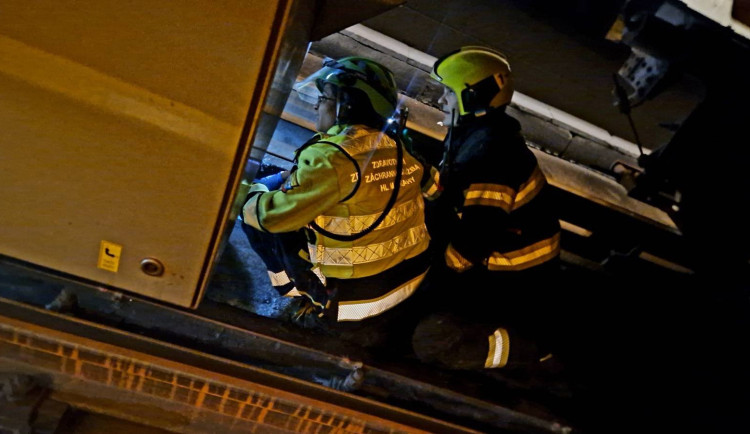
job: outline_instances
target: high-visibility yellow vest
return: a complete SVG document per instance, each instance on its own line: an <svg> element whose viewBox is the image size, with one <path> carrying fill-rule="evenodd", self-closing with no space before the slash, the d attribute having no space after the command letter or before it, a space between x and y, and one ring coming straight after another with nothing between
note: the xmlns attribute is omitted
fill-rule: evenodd
<svg viewBox="0 0 750 434"><path fill-rule="evenodd" d="M310 260L319 265L324 276L339 278L356 278L370 276L388 269L404 260L415 256L427 249L429 238L424 220L424 205L420 184L424 170L421 164L407 152L403 152L402 171L398 196L390 211L385 218L375 229L358 239L351 241L338 241L317 232L316 242L309 244ZM376 130L360 126L352 126L343 129L337 134L320 141L318 146L326 146L344 153L355 163L350 166L359 170L341 174L340 182L342 190L354 193L316 217L314 221L320 228L337 235L348 235L361 232L368 227L380 216L393 192L396 175L396 143L388 136Z"/></svg>
<svg viewBox="0 0 750 434"><path fill-rule="evenodd" d="M244 223L268 232L285 232L300 229L313 221L324 230L341 236L361 232L380 216L393 192L396 176L397 150L395 141L380 131L362 125L346 126L338 125L300 150L296 158L297 166L281 190L265 192L248 201L243 210ZM400 186L397 198L386 218L371 232L353 241L337 241L315 230L315 240L308 245L311 262L327 277L346 279L372 276L390 268L406 259L414 257L426 250L430 239L424 221L424 205L420 183L425 168L404 149Z"/></svg>

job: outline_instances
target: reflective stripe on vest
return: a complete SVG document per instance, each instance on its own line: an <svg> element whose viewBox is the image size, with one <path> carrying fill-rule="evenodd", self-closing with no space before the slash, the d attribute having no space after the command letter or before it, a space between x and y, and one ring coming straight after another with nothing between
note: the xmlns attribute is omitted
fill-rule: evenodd
<svg viewBox="0 0 750 434"><path fill-rule="evenodd" d="M484 367L487 368L502 368L507 364L509 353L510 341L507 330L499 327L493 334L488 337L489 341L489 349L487 358Z"/></svg>
<svg viewBox="0 0 750 434"><path fill-rule="evenodd" d="M283 270L277 273L267 270L272 286L276 287L284 285L291 282L291 281L287 274L285 270Z"/></svg>
<svg viewBox="0 0 750 434"><path fill-rule="evenodd" d="M341 235L348 235L359 232L370 226L380 215L379 213L371 215L343 217L320 216L315 219L315 223L327 231ZM392 209L385 218L374 230L378 230L392 226L409 218L424 208L424 203L421 197L417 198Z"/></svg>
<svg viewBox="0 0 750 434"><path fill-rule="evenodd" d="M504 271L521 270L546 262L559 254L560 248L559 242L560 236L559 232L550 238L543 240L521 249L505 253L493 252L488 259L487 268L492 271Z"/></svg>
<svg viewBox="0 0 750 434"><path fill-rule="evenodd" d="M424 278L428 271L426 271L402 285L375 299L366 300L346 301L339 302L337 321L357 321L378 315L395 306L402 302L412 295Z"/></svg>
<svg viewBox="0 0 750 434"><path fill-rule="evenodd" d="M367 263L377 261L391 256L403 250L415 246L430 239L425 224L423 223L391 239L381 243L345 248L335 248L312 244L308 243L311 263L332 266L340 265L348 266Z"/></svg>
<svg viewBox="0 0 750 434"><path fill-rule="evenodd" d="M278 272L274 272L270 270L267 270L268 275L272 285L281 295L291 297L297 296L298 294L297 290L293 281L289 277L285 270Z"/></svg>
<svg viewBox="0 0 750 434"><path fill-rule="evenodd" d="M496 184L478 183L480 184L471 184L468 189L464 191L464 206L478 205L499 207L508 213L519 208L533 199L546 183L546 179L540 169L536 167L527 181L520 186L518 192L507 186Z"/></svg>
<svg viewBox="0 0 750 434"><path fill-rule="evenodd" d="M349 173L345 170L338 174L340 186L357 187L352 194L347 187L341 190L350 195L316 217L316 223L332 232L345 236L351 233L358 233L381 214L384 206L392 197L396 174L401 178L398 196L390 211L384 217L384 225L362 237L351 241L342 241L327 237L322 233L316 233L315 241L308 244L311 262L319 266L325 275L332 278L353 279L371 276L381 273L406 258L415 256L427 248L430 239L424 224L424 205L420 183L424 175L424 167L408 152L403 153L401 174L396 173L396 168L399 164L395 150L396 142L380 131L365 126L356 125L337 130L337 134L326 139L326 143L338 146L340 151L355 160L360 173Z"/></svg>
<svg viewBox="0 0 750 434"><path fill-rule="evenodd" d="M465 258L450 244L449 245L445 252L445 259L448 266L457 272L461 272L465 271L473 266L471 262Z"/></svg>
<svg viewBox="0 0 750 434"><path fill-rule="evenodd" d="M338 135L326 138L325 141L327 141L338 144L345 139L349 142L346 147L347 154L354 156L364 153L369 153L376 149L391 149L396 148L396 142L391 139L382 133L380 134L372 134L371 130L355 127L348 130L350 135L342 136Z"/></svg>

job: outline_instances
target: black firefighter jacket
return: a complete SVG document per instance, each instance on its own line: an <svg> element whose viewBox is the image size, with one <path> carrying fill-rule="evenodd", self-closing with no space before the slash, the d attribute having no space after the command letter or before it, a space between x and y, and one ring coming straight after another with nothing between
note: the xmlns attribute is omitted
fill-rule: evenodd
<svg viewBox="0 0 750 434"><path fill-rule="evenodd" d="M449 200L458 218L456 227L452 229L445 255L447 265L459 273L474 267L483 267L491 271L520 271L545 263L559 256L560 228L558 216L551 201L550 189L533 152L528 148L520 131L520 123L502 110L495 110L487 115L474 119L466 125L457 127L451 132L449 157L441 175L444 189L443 200Z"/></svg>

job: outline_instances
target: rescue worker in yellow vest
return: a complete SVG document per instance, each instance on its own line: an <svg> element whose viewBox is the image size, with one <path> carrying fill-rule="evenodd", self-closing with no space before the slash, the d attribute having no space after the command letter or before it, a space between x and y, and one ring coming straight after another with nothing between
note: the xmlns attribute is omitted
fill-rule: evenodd
<svg viewBox="0 0 750 434"><path fill-rule="evenodd" d="M500 368L537 362L548 354L544 331L548 327L550 291L559 291L554 278L559 264L560 225L545 177L521 133L519 122L505 112L513 94L513 82L509 63L503 54L485 47L466 46L435 61L431 76L445 87L439 102L445 114L444 124L449 126L440 176L443 193L438 201L448 213L437 219L444 225L432 232L437 239L445 235L441 248L446 268L428 279L431 285L440 285L443 306L420 322L413 337L413 349L421 360L457 369Z"/></svg>
<svg viewBox="0 0 750 434"><path fill-rule="evenodd" d="M296 293L283 295L303 295L305 301L295 316L298 321L316 327L326 325L338 335L347 331L355 332L359 343L366 346L377 345L382 333L359 333L361 327L386 328L400 306L412 296L424 278L429 266L428 246L430 239L425 225L423 196L437 192L437 170L429 171L402 146L393 121L397 103L397 88L392 73L382 65L365 58L348 57L326 61L321 69L295 86L300 98L314 103L318 116L316 128L319 132L297 150L293 170L280 189L270 191L261 183L253 184L243 209L243 221L258 235L265 237L304 230L307 238L307 262L302 274L318 276L318 284L305 278L297 280L300 270L290 270L281 280L292 283L285 286ZM299 249L281 248L289 255L297 255ZM267 266L274 258L265 258ZM329 319L321 324L320 318Z"/></svg>

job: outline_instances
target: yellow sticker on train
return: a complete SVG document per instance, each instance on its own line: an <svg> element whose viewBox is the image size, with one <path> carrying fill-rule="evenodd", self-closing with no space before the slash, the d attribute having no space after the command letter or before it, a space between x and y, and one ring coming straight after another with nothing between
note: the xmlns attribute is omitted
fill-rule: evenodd
<svg viewBox="0 0 750 434"><path fill-rule="evenodd" d="M100 244L99 257L97 267L109 271L116 272L118 271L122 248L122 246L108 241L102 240Z"/></svg>

